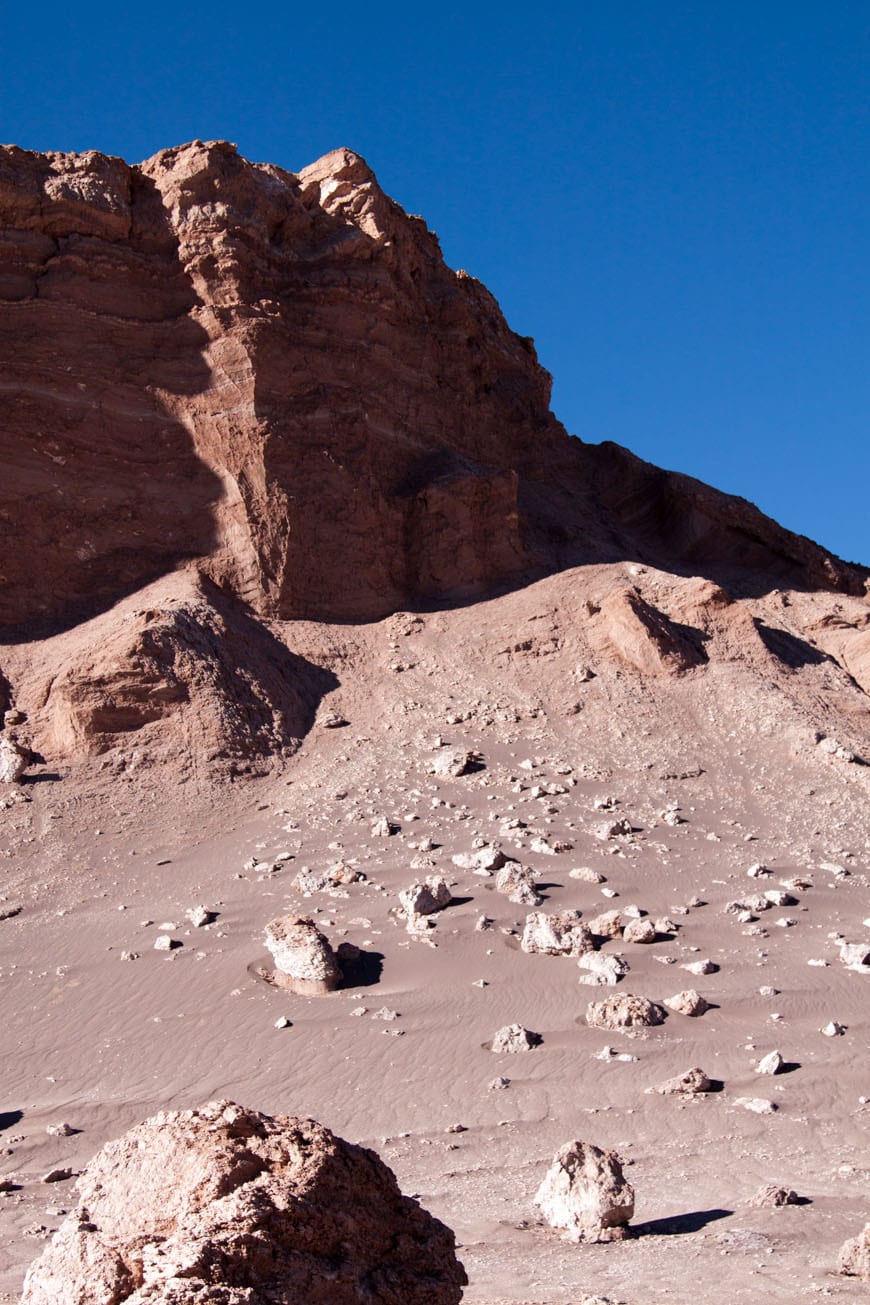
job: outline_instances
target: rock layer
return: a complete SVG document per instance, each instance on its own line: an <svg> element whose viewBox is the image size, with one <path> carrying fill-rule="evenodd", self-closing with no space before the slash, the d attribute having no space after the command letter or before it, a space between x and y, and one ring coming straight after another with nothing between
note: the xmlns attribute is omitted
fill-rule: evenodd
<svg viewBox="0 0 870 1305"><path fill-rule="evenodd" d="M0 150L0 349L4 406L0 500L0 627L82 618L175 567L181 559L197 559L215 581L268 617L366 619L442 594L469 595L509 580L585 561L632 556L727 572L747 591L775 573L778 582L862 592L865 575L776 526L749 505L643 463L615 445L590 446L568 437L549 410L550 377L539 367L531 341L511 333L490 293L474 278L445 266L436 237L383 193L363 159L339 148L297 175L244 160L229 143L194 141L134 166L100 154L37 154L9 146ZM640 641L630 658L685 670L700 654L668 621L626 600L621 640Z"/></svg>

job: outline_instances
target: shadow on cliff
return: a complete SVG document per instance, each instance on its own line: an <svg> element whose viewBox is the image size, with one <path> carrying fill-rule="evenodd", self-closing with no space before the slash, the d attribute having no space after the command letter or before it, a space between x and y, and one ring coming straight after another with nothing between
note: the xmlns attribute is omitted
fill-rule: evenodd
<svg viewBox="0 0 870 1305"><path fill-rule="evenodd" d="M196 455L191 434L172 412L173 401L202 393L211 386L211 374L203 355L208 334L189 314L199 301L180 261L177 241L153 181L130 170L131 232L125 245L84 231L82 218L54 217L72 228L32 267L32 281L15 283L16 298L4 300L4 268L0 262L0 333L17 347L3 365L4 418L0 449L5 469L0 497L0 544L4 574L0 588L0 639L17 643L48 636L94 616L188 558L208 555L216 541L214 507L222 491L221 481Z"/></svg>

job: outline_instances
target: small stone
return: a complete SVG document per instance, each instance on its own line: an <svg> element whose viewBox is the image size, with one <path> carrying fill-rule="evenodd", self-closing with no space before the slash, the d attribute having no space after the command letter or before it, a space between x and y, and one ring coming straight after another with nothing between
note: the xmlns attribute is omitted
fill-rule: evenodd
<svg viewBox="0 0 870 1305"><path fill-rule="evenodd" d="M784 1060L781 1054L777 1051L772 1051L762 1058L755 1067L755 1072L764 1075L776 1075L782 1071L784 1064Z"/></svg>
<svg viewBox="0 0 870 1305"><path fill-rule="evenodd" d="M578 910L568 910L557 913L533 912L527 916L521 941L521 949L529 954L563 955L577 957L593 950L592 934L587 926L581 920L582 912Z"/></svg>
<svg viewBox="0 0 870 1305"><path fill-rule="evenodd" d="M537 885L534 871L515 862L511 861L498 871L495 878L496 890L506 895L510 902L520 905L536 906L541 904L542 899L537 890Z"/></svg>
<svg viewBox="0 0 870 1305"><path fill-rule="evenodd" d="M579 867L572 869L569 873L569 877L584 882L591 884L601 884L607 881L605 876L596 870L586 867Z"/></svg>
<svg viewBox="0 0 870 1305"><path fill-rule="evenodd" d="M647 1089L663 1095L697 1095L711 1092L713 1083L702 1069L694 1067L682 1074L666 1080L652 1089Z"/></svg>
<svg viewBox="0 0 870 1305"><path fill-rule="evenodd" d="M787 1205L795 1205L799 1203L799 1198L794 1190L773 1184L765 1184L759 1188L749 1200L748 1205L758 1208L777 1208Z"/></svg>
<svg viewBox="0 0 870 1305"><path fill-rule="evenodd" d="M166 934L162 934L157 936L154 943L154 949L160 951L172 951L182 946L182 942Z"/></svg>
<svg viewBox="0 0 870 1305"><path fill-rule="evenodd" d="M277 1029L284 1029L292 1026L291 1022L286 1016L280 1016L275 1021L273 1026Z"/></svg>
<svg viewBox="0 0 870 1305"><path fill-rule="evenodd" d="M193 927L199 928L203 927L211 922L213 918L213 913L200 904L189 909L186 913L186 917Z"/></svg>
<svg viewBox="0 0 870 1305"><path fill-rule="evenodd" d="M500 1028L494 1035L491 1046L492 1052L498 1054L510 1054L528 1051L541 1044L543 1040L540 1034L531 1031L518 1024L513 1024Z"/></svg>
<svg viewBox="0 0 870 1305"><path fill-rule="evenodd" d="M655 927L649 919L644 918L629 921L623 928L623 939L627 942L632 943L647 944L655 942L657 936Z"/></svg>
<svg viewBox="0 0 870 1305"><path fill-rule="evenodd" d="M510 1078L503 1076L498 1076L491 1080L487 1086L489 1091L495 1091L504 1090L509 1087L511 1082Z"/></svg>
<svg viewBox="0 0 870 1305"><path fill-rule="evenodd" d="M716 963L709 959L704 959L687 963L681 965L684 970L697 976L703 976L718 972L720 967Z"/></svg>
<svg viewBox="0 0 870 1305"><path fill-rule="evenodd" d="M48 1124L46 1127L46 1133L51 1136L70 1137L78 1131L65 1121L57 1124Z"/></svg>
<svg viewBox="0 0 870 1305"><path fill-rule="evenodd" d="M836 1021L831 1021L819 1031L826 1037L831 1037L842 1036L846 1031L846 1027Z"/></svg>
<svg viewBox="0 0 870 1305"><path fill-rule="evenodd" d="M758 1098L753 1098L742 1097L736 1098L733 1104L754 1113L766 1115L773 1114L777 1109L776 1104L769 1100Z"/></svg>
<svg viewBox="0 0 870 1305"><path fill-rule="evenodd" d="M75 1171L69 1167L58 1167L50 1170L42 1177L41 1182L47 1184L66 1181L73 1177Z"/></svg>
<svg viewBox="0 0 870 1305"><path fill-rule="evenodd" d="M666 999L665 1004L671 1009L689 1017L697 1017L703 1015L709 1008L707 1001L694 989L689 989L676 994L670 998Z"/></svg>
<svg viewBox="0 0 870 1305"><path fill-rule="evenodd" d="M615 986L629 971L630 967L622 957L612 953L596 952L587 952L578 959L578 967L590 972L581 976L578 982L583 984Z"/></svg>

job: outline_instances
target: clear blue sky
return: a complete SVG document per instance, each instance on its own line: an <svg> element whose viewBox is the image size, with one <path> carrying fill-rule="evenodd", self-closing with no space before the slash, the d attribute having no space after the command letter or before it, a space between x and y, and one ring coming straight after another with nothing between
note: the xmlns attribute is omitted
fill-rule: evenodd
<svg viewBox="0 0 870 1305"><path fill-rule="evenodd" d="M870 398L868 204L870 194L870 4L865 0L657 0L473 3L237 3L63 4L7 6L3 21L0 139L34 149L99 149L135 161L190 138L229 138L249 157L297 169L339 144L363 153L389 192L438 231L447 260L478 275L497 295L513 328L535 337L541 359L555 376L554 408L569 430L590 441L614 439L648 459L747 497L780 521L851 560L870 562Z"/></svg>

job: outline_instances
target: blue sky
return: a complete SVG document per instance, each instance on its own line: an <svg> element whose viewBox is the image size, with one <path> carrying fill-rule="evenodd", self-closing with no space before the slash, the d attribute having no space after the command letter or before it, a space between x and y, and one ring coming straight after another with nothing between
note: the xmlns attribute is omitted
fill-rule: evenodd
<svg viewBox="0 0 870 1305"><path fill-rule="evenodd" d="M497 295L512 327L535 338L542 361L554 375L554 409L570 431L589 441L613 439L659 465L679 469L753 501L784 524L845 557L870 563L870 366L868 362L870 147L870 4L845 0L729 0L526 3L359 4L163 3L129 7L85 2L78 5L15 6L4 14L0 139L34 149L100 149L135 161L192 137L233 139L248 157L297 169L340 144L364 154L387 191L439 233L447 261L479 276Z"/></svg>

